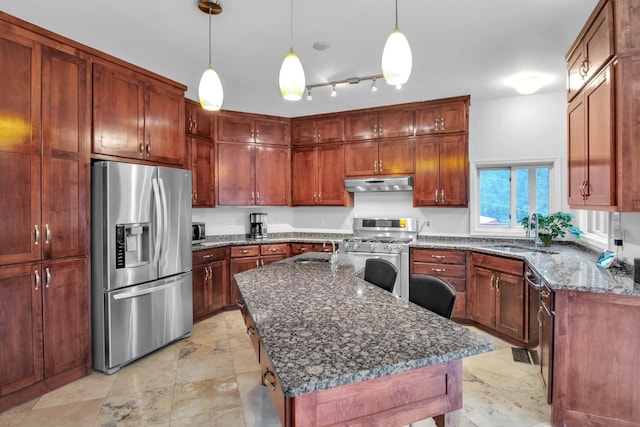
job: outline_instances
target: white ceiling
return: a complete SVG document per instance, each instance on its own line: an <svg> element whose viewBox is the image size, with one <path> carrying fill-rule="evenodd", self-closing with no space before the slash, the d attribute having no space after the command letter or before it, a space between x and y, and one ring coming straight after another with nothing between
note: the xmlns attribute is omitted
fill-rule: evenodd
<svg viewBox="0 0 640 427"><path fill-rule="evenodd" d="M314 89L312 101L286 101L281 98L278 86L278 74L282 59L289 49L290 0L221 0L223 13L213 17L213 68L220 74L225 94L223 109L291 117L471 94L472 101L518 96L514 89L505 85L504 80L514 73L536 71L550 75L554 80L541 92L555 92L565 90L564 55L599 0L398 0L398 24L409 40L413 54L413 71L409 81L400 91L379 81L376 94L369 91L369 82L338 87L338 96L332 99L329 87ZM197 99L198 80L208 64L208 16L197 9L197 0L115 0L100 2L84 0L2 0L2 11L185 84L189 87L187 97ZM386 38L394 26L394 0L294 0L293 47L303 63L308 84L381 73L380 58ZM324 51L314 50L313 44L319 41L329 43L331 48Z"/></svg>

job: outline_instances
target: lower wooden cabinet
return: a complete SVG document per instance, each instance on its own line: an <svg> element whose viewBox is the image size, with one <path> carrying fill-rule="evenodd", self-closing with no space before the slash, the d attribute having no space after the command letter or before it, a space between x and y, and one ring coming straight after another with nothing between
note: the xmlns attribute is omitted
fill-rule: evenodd
<svg viewBox="0 0 640 427"><path fill-rule="evenodd" d="M478 253L473 253L471 261L471 273L470 302L472 320L501 334L526 344L529 334L525 332L528 327L538 327L537 323L532 326L528 320L528 302L525 297L524 265L523 261Z"/></svg>
<svg viewBox="0 0 640 427"><path fill-rule="evenodd" d="M413 249L411 253L411 273L433 275L439 277L453 285L456 290L456 300L452 314L452 318L459 320L467 319L466 300L467 279L466 270L466 264L467 256L466 251L452 250L426 249Z"/></svg>
<svg viewBox="0 0 640 427"><path fill-rule="evenodd" d="M331 244L327 244L325 245L321 243L291 243L290 251L290 255L293 256L311 252L326 252L330 253L334 250Z"/></svg>
<svg viewBox="0 0 640 427"><path fill-rule="evenodd" d="M241 296L234 278L234 274L260 267L287 258L289 255L288 243L280 243L278 244L248 245L231 247L230 252L230 274L231 276L229 294L229 305L238 305L241 301Z"/></svg>
<svg viewBox="0 0 640 427"><path fill-rule="evenodd" d="M221 311L228 303L229 273L229 248L216 248L205 250L197 251L193 253L193 318L194 322Z"/></svg>
<svg viewBox="0 0 640 427"><path fill-rule="evenodd" d="M23 264L0 267L0 361L0 412L12 405L10 394L18 392L30 393L30 386L34 397L47 390L72 381L88 374L91 370L90 349L91 343L90 338L88 261L85 257L47 262Z"/></svg>

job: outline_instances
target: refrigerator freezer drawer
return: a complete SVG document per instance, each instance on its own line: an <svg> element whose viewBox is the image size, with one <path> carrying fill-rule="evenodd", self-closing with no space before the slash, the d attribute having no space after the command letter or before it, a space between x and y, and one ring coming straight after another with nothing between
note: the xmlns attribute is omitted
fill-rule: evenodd
<svg viewBox="0 0 640 427"><path fill-rule="evenodd" d="M105 328L104 367L96 366L93 367L107 373L112 373L118 370L120 366L145 355L175 340L191 333L192 327L192 273L188 272L165 279L104 294L105 298Z"/></svg>

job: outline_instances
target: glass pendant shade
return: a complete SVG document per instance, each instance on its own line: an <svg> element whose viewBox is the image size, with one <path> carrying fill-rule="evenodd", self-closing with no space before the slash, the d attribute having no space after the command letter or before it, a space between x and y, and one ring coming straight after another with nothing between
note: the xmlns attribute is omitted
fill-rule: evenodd
<svg viewBox="0 0 640 427"><path fill-rule="evenodd" d="M203 109L212 111L216 111L221 109L223 101L223 90L221 81L216 71L209 66L202 75L199 85L198 92L200 103Z"/></svg>
<svg viewBox="0 0 640 427"><path fill-rule="evenodd" d="M410 77L412 66L412 55L410 46L406 37L397 27L390 34L385 45L382 56L382 73L385 80L388 84L397 86L406 83Z"/></svg>
<svg viewBox="0 0 640 427"><path fill-rule="evenodd" d="M301 99L304 93L305 87L305 78L303 66L298 56L291 50L285 56L280 70L279 79L279 84L282 96L285 100L296 101Z"/></svg>

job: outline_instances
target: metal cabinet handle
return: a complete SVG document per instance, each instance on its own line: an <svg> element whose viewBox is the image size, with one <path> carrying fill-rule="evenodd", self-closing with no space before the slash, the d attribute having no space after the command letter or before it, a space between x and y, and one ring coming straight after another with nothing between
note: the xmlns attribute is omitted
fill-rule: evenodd
<svg viewBox="0 0 640 427"><path fill-rule="evenodd" d="M541 289L540 295L541 293L541 298L548 298L550 295L550 293L545 291L542 291Z"/></svg>
<svg viewBox="0 0 640 427"><path fill-rule="evenodd" d="M439 202L438 195L438 191L436 188L435 193L435 202L437 203Z"/></svg>
<svg viewBox="0 0 640 427"><path fill-rule="evenodd" d="M540 328L541 326L542 328L542 321L541 317L543 308L540 306L538 311L536 315L537 320Z"/></svg>
<svg viewBox="0 0 640 427"><path fill-rule="evenodd" d="M259 192L256 192L256 198L258 204L260 201L260 197Z"/></svg>
<svg viewBox="0 0 640 427"><path fill-rule="evenodd" d="M188 119L188 124L187 128L189 133L192 133L192 120L190 116Z"/></svg>
<svg viewBox="0 0 640 427"><path fill-rule="evenodd" d="M446 119L442 118L440 120L440 130L443 131L445 130L445 120Z"/></svg>
<svg viewBox="0 0 640 427"><path fill-rule="evenodd" d="M265 368L265 371L262 377L262 381L264 386L271 386L271 391L275 391L276 380L275 375L269 368Z"/></svg>
<svg viewBox="0 0 640 427"><path fill-rule="evenodd" d="M496 276L495 285L496 291L499 291L500 290L499 286L499 282L500 276Z"/></svg>
<svg viewBox="0 0 640 427"><path fill-rule="evenodd" d="M264 266L264 259L260 259L260 262L261 266Z"/></svg>
<svg viewBox="0 0 640 427"><path fill-rule="evenodd" d="M247 327L247 335L251 337L255 336L256 334L256 330L254 326L251 326Z"/></svg>
<svg viewBox="0 0 640 427"><path fill-rule="evenodd" d="M441 260L445 259L447 257L444 255L432 255L431 257L436 259Z"/></svg>
<svg viewBox="0 0 640 427"><path fill-rule="evenodd" d="M45 224L45 244L49 244L51 239L51 231L48 224Z"/></svg>
<svg viewBox="0 0 640 427"><path fill-rule="evenodd" d="M379 124L378 127L378 136L383 136L383 128L382 124Z"/></svg>
<svg viewBox="0 0 640 427"><path fill-rule="evenodd" d="M445 201L445 194L444 189L441 189L441 202L444 203Z"/></svg>
<svg viewBox="0 0 640 427"><path fill-rule="evenodd" d="M494 283L495 275L492 274L490 281L490 286L493 291L494 288Z"/></svg>
<svg viewBox="0 0 640 427"><path fill-rule="evenodd" d="M203 255L202 259L203 258L204 259L208 259L213 257L213 254L206 254L208 255Z"/></svg>
<svg viewBox="0 0 640 427"><path fill-rule="evenodd" d="M197 121L194 120L193 123L193 132L194 134L198 132L197 131L198 126Z"/></svg>
<svg viewBox="0 0 640 427"><path fill-rule="evenodd" d="M278 252L279 249L274 247L269 249L271 253L272 252Z"/></svg>
<svg viewBox="0 0 640 427"><path fill-rule="evenodd" d="M306 252L308 249L306 247L302 247L298 249L300 250L298 251L302 252Z"/></svg>
<svg viewBox="0 0 640 427"><path fill-rule="evenodd" d="M322 192L319 192L318 195L318 202L321 202L322 200Z"/></svg>
<svg viewBox="0 0 640 427"><path fill-rule="evenodd" d="M251 193L251 202L254 203L255 199L255 195L253 191Z"/></svg>
<svg viewBox="0 0 640 427"><path fill-rule="evenodd" d="M142 155L144 155L144 142L142 141L140 141L139 148L139 153Z"/></svg>
<svg viewBox="0 0 640 427"><path fill-rule="evenodd" d="M52 277L49 267L45 268L45 279L46 283L45 287L48 289L52 280Z"/></svg>
<svg viewBox="0 0 640 427"><path fill-rule="evenodd" d="M256 259L255 263L257 268L258 267L260 266L259 259Z"/></svg>
<svg viewBox="0 0 640 427"><path fill-rule="evenodd" d="M317 201L317 194L315 191L313 194L313 198L314 202Z"/></svg>
<svg viewBox="0 0 640 427"><path fill-rule="evenodd" d="M36 224L35 226L34 224L35 236L34 244L37 245L39 244L40 237L40 233L38 225Z"/></svg>
<svg viewBox="0 0 640 427"><path fill-rule="evenodd" d="M589 64L588 60L584 60L581 64L579 70L579 74L583 79L583 80L587 78L589 68Z"/></svg>
<svg viewBox="0 0 640 427"><path fill-rule="evenodd" d="M260 134L259 130L257 131L256 132L256 141L260 141Z"/></svg>
<svg viewBox="0 0 640 427"><path fill-rule="evenodd" d="M377 161L374 160L373 164L373 168L374 172L377 172Z"/></svg>
<svg viewBox="0 0 640 427"><path fill-rule="evenodd" d="M379 172L382 172L383 170L383 165L382 160L379 160Z"/></svg>
<svg viewBox="0 0 640 427"><path fill-rule="evenodd" d="M432 271L440 273L442 273L446 272L446 269L442 268L432 268Z"/></svg>
<svg viewBox="0 0 640 427"><path fill-rule="evenodd" d="M250 252L249 250L245 249L238 251L242 254L246 254Z"/></svg>
<svg viewBox="0 0 640 427"><path fill-rule="evenodd" d="M240 308L244 308L244 304L243 300L239 299L236 301L236 305Z"/></svg>
<svg viewBox="0 0 640 427"><path fill-rule="evenodd" d="M151 145L150 140L149 140L146 145L146 156L149 157L150 157L151 151Z"/></svg>
<svg viewBox="0 0 640 427"><path fill-rule="evenodd" d="M374 136L377 136L378 134L378 125L376 124L374 124L373 131Z"/></svg>
<svg viewBox="0 0 640 427"><path fill-rule="evenodd" d="M255 134L253 130L251 132L251 140L255 141Z"/></svg>
<svg viewBox="0 0 640 427"><path fill-rule="evenodd" d="M34 270L35 282L35 291L38 291L41 281L40 277L39 272L38 270Z"/></svg>

